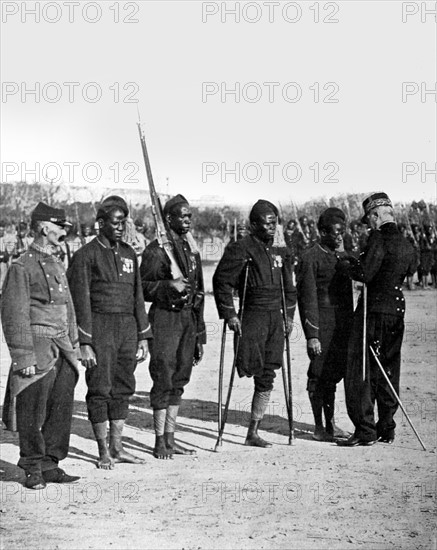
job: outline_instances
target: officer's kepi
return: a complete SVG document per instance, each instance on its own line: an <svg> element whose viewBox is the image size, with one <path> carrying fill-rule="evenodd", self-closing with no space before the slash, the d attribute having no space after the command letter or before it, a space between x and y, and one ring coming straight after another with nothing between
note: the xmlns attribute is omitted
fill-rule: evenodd
<svg viewBox="0 0 437 550"><path fill-rule="evenodd" d="M47 221L63 227L66 226L71 226L72 224L66 220L66 215L64 209L60 209L54 208L40 201L31 214L31 221Z"/></svg>
<svg viewBox="0 0 437 550"><path fill-rule="evenodd" d="M393 206L391 201L387 194L383 192L378 192L380 193L375 193L370 196L363 201L363 205L364 215L361 220L363 224L364 223L368 224L368 215L372 209L381 206L388 206L392 207Z"/></svg>

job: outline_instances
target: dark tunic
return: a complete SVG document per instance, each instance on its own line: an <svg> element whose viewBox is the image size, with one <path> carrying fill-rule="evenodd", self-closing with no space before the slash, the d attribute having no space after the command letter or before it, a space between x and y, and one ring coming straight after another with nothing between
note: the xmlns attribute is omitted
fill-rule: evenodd
<svg viewBox="0 0 437 550"><path fill-rule="evenodd" d="M401 350L404 328L405 302L402 291L402 283L406 276L412 275L416 269L414 251L411 245L400 233L394 223L387 223L382 225L378 231L373 231L358 264L350 269L352 277L367 284L367 343L379 354L379 358L397 393L399 394L399 386ZM362 348L363 314L362 299L360 299L355 313L349 349L347 374L345 382L347 411L355 427L355 435L365 441L372 441L380 437L389 437L394 434L395 423L393 417L397 409L397 404L369 349L367 351L367 359L366 380L362 381ZM375 425L374 412L375 399L378 406L378 423Z"/></svg>
<svg viewBox="0 0 437 550"><path fill-rule="evenodd" d="M12 361L5 398L3 419L8 429L20 431L20 466L29 471L47 470L56 467L58 461L64 458L68 452L74 389L77 378L77 349L78 345L76 321L64 267L58 258L46 252L33 243L27 252L11 264L4 284L1 311L3 330ZM17 371L36 365L36 374L31 377L21 377ZM48 403L59 403L63 406L52 406L47 410Z"/></svg>
<svg viewBox="0 0 437 550"><path fill-rule="evenodd" d="M135 392L136 349L138 341L151 338L151 329L145 309L136 253L128 244L121 242L112 248L104 237L99 236L85 245L74 254L68 273L68 277L77 317L80 345L92 345L96 355L97 366L86 371L86 378L88 387L87 402L90 421L94 423L127 418L129 397Z"/></svg>
<svg viewBox="0 0 437 550"><path fill-rule="evenodd" d="M171 288L169 283L173 280L170 261L164 249L160 247L157 240L148 245L143 254L140 270L145 300L153 303L148 313L154 332L154 340L150 347L151 358L150 363L150 372L153 382L151 393L151 404L153 409L164 409L171 405L179 405L185 388L189 382L192 372L196 343L206 344L206 332L203 314L204 310L204 285L200 254L191 248L187 240L172 232L173 241L176 248L175 255L183 276L189 281L190 289L188 294L182 294Z"/></svg>
<svg viewBox="0 0 437 550"><path fill-rule="evenodd" d="M266 391L272 388L274 375L273 370L279 368L282 364L284 344L284 333L282 311L281 274L283 279L287 316L293 319L296 305L296 292L293 282L293 260L289 249L276 247L264 243L255 236L250 235L227 247L213 277L213 285L215 300L220 318L227 320L237 315L233 300L233 289L238 289L240 300L242 300L246 268L248 266L247 286L242 323L242 336L239 347L237 361L237 368L240 376L255 376L255 382L260 384L259 391Z"/></svg>
<svg viewBox="0 0 437 550"><path fill-rule="evenodd" d="M343 377L346 370L348 340L352 322L353 310L352 284L349 277L336 269L338 262L338 257L336 253L318 244L304 253L297 275L298 304L303 329L307 340L311 338L318 338L321 344L322 354L311 360L308 372L309 384L308 391L316 391L316 387L310 389L310 385L330 383L336 385Z"/></svg>

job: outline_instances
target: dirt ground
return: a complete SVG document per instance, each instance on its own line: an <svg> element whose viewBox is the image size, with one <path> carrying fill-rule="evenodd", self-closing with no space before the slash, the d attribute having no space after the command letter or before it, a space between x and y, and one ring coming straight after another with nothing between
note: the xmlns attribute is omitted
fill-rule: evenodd
<svg viewBox="0 0 437 550"><path fill-rule="evenodd" d="M312 417L305 389L307 362L304 339L298 326L292 337L294 408L296 438L293 446L289 447L282 381L278 377L262 435L274 443L273 449L260 450L243 446L252 392L252 382L248 379L237 379L231 403L229 419L221 453L213 453L217 430L217 388L221 330L212 297L207 297L206 310L209 338L202 364L196 367L186 392L179 420L179 440L199 451L197 457L176 457L170 461L155 460L151 453L154 440L149 394L151 384L146 363L137 369L137 391L133 399L125 435L125 447L146 459L145 465L117 465L114 471L102 471L95 468L96 448L84 403L85 385L83 374L77 387L70 453L62 465L68 473L81 475L80 483L72 485L48 485L44 491L28 491L22 485L24 474L15 465L18 459L18 439L16 434L2 431L0 529L1 549L154 548L207 549L211 548L312 549L436 549L436 291L406 293L407 311L401 382L403 402L428 449L423 451L401 412L397 414L398 428L394 445L378 444L371 447L341 448L331 443L319 443L311 439ZM341 387L337 402L337 420L341 427L351 430ZM1 351L1 399L5 389L9 357L3 337ZM231 367L231 340L229 336L227 349L226 381Z"/></svg>

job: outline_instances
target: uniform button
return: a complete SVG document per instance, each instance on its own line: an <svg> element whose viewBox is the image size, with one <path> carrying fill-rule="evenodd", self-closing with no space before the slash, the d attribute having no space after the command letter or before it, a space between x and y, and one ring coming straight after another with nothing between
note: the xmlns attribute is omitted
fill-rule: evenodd
<svg viewBox="0 0 437 550"><path fill-rule="evenodd" d="M400 311L400 308L395 309L398 311Z"/></svg>
<svg viewBox="0 0 437 550"><path fill-rule="evenodd" d="M54 300L53 300L49 303L53 304L54 302Z"/></svg>
<svg viewBox="0 0 437 550"><path fill-rule="evenodd" d="M49 278L51 276L48 274L46 274L46 277Z"/></svg>
<svg viewBox="0 0 437 550"><path fill-rule="evenodd" d="M43 267L45 264L46 266L45 262L42 262Z"/></svg>
<svg viewBox="0 0 437 550"><path fill-rule="evenodd" d="M406 310L402 309L401 312L404 312Z"/></svg>
<svg viewBox="0 0 437 550"><path fill-rule="evenodd" d="M67 285L64 285L64 288L67 289Z"/></svg>
<svg viewBox="0 0 437 550"><path fill-rule="evenodd" d="M396 297L396 300L399 300L399 297Z"/></svg>
<svg viewBox="0 0 437 550"><path fill-rule="evenodd" d="M29 257L32 257L34 255L30 254L29 253Z"/></svg>
<svg viewBox="0 0 437 550"><path fill-rule="evenodd" d="M118 274L121 276L122 276L122 273Z"/></svg>
<svg viewBox="0 0 437 550"><path fill-rule="evenodd" d="M401 298L401 301L405 301L404 298Z"/></svg>

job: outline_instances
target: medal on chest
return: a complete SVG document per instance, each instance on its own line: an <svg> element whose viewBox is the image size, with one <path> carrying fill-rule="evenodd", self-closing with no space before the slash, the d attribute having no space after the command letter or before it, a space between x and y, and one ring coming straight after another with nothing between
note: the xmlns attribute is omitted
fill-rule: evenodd
<svg viewBox="0 0 437 550"><path fill-rule="evenodd" d="M283 262L282 256L280 255L274 255L272 254L273 263L273 267L276 268L282 268Z"/></svg>
<svg viewBox="0 0 437 550"><path fill-rule="evenodd" d="M133 273L134 269L134 263L132 259L126 258L122 258L122 262L123 264L122 268L123 272L128 273Z"/></svg>

